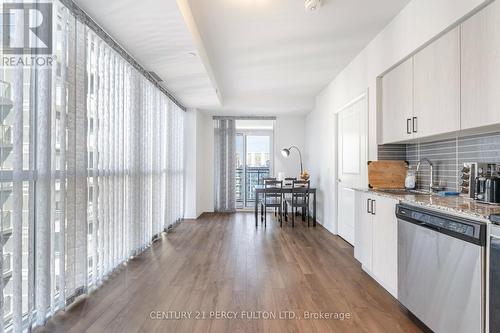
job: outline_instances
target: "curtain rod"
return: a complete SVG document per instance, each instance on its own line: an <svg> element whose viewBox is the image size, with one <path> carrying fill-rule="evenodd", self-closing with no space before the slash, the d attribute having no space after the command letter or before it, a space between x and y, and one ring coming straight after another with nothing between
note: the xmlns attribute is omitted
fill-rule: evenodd
<svg viewBox="0 0 500 333"><path fill-rule="evenodd" d="M213 116L213 119L216 120L276 120L276 117L274 116L228 116Z"/></svg>
<svg viewBox="0 0 500 333"><path fill-rule="evenodd" d="M139 63L124 49L108 34L83 10L71 0L59 0L76 18L78 20L87 26L93 31L130 64L143 75L152 83L173 102L184 111L186 111L186 107L175 98L165 87L161 86L147 70Z"/></svg>

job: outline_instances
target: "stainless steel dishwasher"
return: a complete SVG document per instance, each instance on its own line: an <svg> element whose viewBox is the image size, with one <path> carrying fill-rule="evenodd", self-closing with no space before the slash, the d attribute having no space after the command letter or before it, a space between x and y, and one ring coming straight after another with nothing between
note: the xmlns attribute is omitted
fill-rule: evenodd
<svg viewBox="0 0 500 333"><path fill-rule="evenodd" d="M484 332L485 322L485 258L486 224L475 221L409 205L401 204L397 205L396 214L398 218L398 300L423 323L436 333L479 333Z"/></svg>

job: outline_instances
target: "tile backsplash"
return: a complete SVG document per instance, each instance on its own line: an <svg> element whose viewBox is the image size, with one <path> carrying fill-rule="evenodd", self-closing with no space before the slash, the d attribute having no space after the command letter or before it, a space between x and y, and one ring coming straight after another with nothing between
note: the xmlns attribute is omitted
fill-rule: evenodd
<svg viewBox="0 0 500 333"><path fill-rule="evenodd" d="M378 159L381 160L406 160L406 145L404 144L389 144L385 145L379 145L378 148Z"/></svg>
<svg viewBox="0 0 500 333"><path fill-rule="evenodd" d="M412 168L415 170L417 164L420 159L425 157L432 161L434 166L435 180L445 187L446 190L457 191L459 187L460 177L460 173L463 163L468 162L483 162L500 163L500 133L489 133L484 134L423 143L379 145L378 150L379 160L387 160L391 159L402 160L407 160ZM420 171L417 177L417 183L420 188L428 187L430 179L430 169L427 163L423 163Z"/></svg>

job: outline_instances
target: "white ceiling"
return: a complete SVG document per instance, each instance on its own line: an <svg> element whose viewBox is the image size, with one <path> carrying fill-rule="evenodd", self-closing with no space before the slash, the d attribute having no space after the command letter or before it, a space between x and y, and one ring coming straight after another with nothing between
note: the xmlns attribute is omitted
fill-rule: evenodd
<svg viewBox="0 0 500 333"><path fill-rule="evenodd" d="M156 72L164 81L163 85L182 103L188 107L215 107L220 104L214 85L199 54L196 42L184 17L175 0L107 0L76 0L75 2L142 65L148 70Z"/></svg>
<svg viewBox="0 0 500 333"><path fill-rule="evenodd" d="M308 112L313 108L315 96L358 54L410 0L323 0L323 5L320 10L314 13L305 13L303 0L188 0L217 80L223 101L223 108L212 108L213 113L246 114L253 115Z"/></svg>
<svg viewBox="0 0 500 333"><path fill-rule="evenodd" d="M112 1L92 0L76 0L77 4L83 9L145 67L156 72L164 79L166 87L186 106L198 108L214 114L249 115L274 115L286 113L304 113L313 109L315 96L355 57L410 0L322 0L323 7L315 13L305 13L303 0L176 0L117 0ZM189 52L195 52L196 56L191 56Z"/></svg>

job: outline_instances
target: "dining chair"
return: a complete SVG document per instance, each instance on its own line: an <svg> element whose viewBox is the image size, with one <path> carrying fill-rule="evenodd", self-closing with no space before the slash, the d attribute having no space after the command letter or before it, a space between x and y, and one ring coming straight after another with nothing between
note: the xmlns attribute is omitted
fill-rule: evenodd
<svg viewBox="0 0 500 333"><path fill-rule="evenodd" d="M265 185L267 181L275 181L277 180L276 177L264 177L263 179L262 177L262 181L261 185ZM264 203L261 197L260 201L261 213L261 223L264 219ZM276 213L276 208L275 211L275 217L277 212Z"/></svg>
<svg viewBox="0 0 500 333"><path fill-rule="evenodd" d="M309 213L310 191L310 180L293 180L292 183L291 198L287 199L285 205L285 221L288 221L288 205L290 205L292 213L292 227L294 227L295 217L297 209L300 208L302 209L302 220L304 221L307 216L307 224L309 228L310 222Z"/></svg>
<svg viewBox="0 0 500 333"><path fill-rule="evenodd" d="M291 188L293 184L293 180L294 181L298 179L295 177L288 177L284 178L284 187L289 187ZM291 198L291 194L284 194L283 203L283 212L285 212L286 208L286 200L292 199Z"/></svg>
<svg viewBox="0 0 500 333"><path fill-rule="evenodd" d="M263 217L265 227L267 222L267 208L273 208L278 211L278 218L280 222L280 226L282 226L282 214L283 194L282 196L283 181L269 180L264 183L265 190L264 195L264 199L262 203L263 205Z"/></svg>

